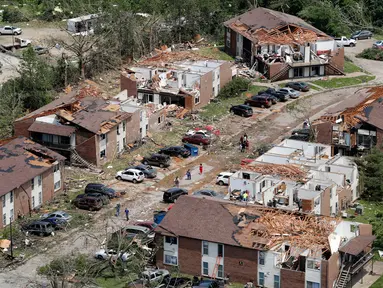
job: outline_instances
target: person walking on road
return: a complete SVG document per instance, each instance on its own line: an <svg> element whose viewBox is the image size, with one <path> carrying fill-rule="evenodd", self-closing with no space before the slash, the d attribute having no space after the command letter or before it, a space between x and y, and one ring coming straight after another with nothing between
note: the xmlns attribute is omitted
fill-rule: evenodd
<svg viewBox="0 0 383 288"><path fill-rule="evenodd" d="M186 173L186 178L187 180L191 180L191 172L189 168Z"/></svg>
<svg viewBox="0 0 383 288"><path fill-rule="evenodd" d="M116 212L115 216L118 217L120 213L120 207L121 207L120 203L117 203L116 207L114 208L116 208Z"/></svg>
<svg viewBox="0 0 383 288"><path fill-rule="evenodd" d="M199 166L199 174L201 175L203 172L203 167L202 162Z"/></svg>
<svg viewBox="0 0 383 288"><path fill-rule="evenodd" d="M127 207L125 210L126 220L129 221L129 211Z"/></svg>
<svg viewBox="0 0 383 288"><path fill-rule="evenodd" d="M177 188L179 188L179 180L178 176L174 179L174 183Z"/></svg>

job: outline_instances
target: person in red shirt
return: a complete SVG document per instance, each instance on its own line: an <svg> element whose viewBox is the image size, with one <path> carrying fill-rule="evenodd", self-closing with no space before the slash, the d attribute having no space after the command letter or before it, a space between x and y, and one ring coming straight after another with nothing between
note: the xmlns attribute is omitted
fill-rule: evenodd
<svg viewBox="0 0 383 288"><path fill-rule="evenodd" d="M202 174L203 172L203 167L202 162L199 167L199 171L200 173L198 174Z"/></svg>

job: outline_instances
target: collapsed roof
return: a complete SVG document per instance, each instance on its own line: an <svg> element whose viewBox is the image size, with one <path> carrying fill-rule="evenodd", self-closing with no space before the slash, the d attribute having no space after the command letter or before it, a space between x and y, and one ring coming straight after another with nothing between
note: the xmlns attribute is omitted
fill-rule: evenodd
<svg viewBox="0 0 383 288"><path fill-rule="evenodd" d="M265 8L259 7L224 22L225 26L233 30L258 45L267 44L299 44L301 45L307 42L314 42L318 40L323 40L332 39L332 38L309 24L303 20L295 16Z"/></svg>
<svg viewBox="0 0 383 288"><path fill-rule="evenodd" d="M44 172L52 167L56 161L61 161L65 160L65 157L43 146L23 137L19 137L1 146L0 147L0 196L4 195L14 189L19 187L28 181Z"/></svg>

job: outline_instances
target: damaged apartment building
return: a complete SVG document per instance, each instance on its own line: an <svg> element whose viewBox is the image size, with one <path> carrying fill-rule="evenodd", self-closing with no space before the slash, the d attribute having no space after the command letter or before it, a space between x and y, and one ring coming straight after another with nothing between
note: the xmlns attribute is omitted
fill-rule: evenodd
<svg viewBox="0 0 383 288"><path fill-rule="evenodd" d="M121 90L127 90L129 97L134 96L142 103L151 103L165 105L174 104L183 107L189 111L201 108L210 102L210 100L217 96L222 87L231 81L233 75L232 64L228 61L203 59L192 52L185 51L181 52L164 52L138 63L121 74Z"/></svg>
<svg viewBox="0 0 383 288"><path fill-rule="evenodd" d="M170 269L177 267L181 273L203 276L220 279L227 279L231 282L246 283L250 281L259 287L282 288L319 288L346 287L372 259L371 246L376 237L372 235L372 225L346 221L336 218L310 215L302 213L253 205L235 204L229 201L191 196L181 196L159 225L155 230L157 241L163 243L156 256L156 265Z"/></svg>
<svg viewBox="0 0 383 288"><path fill-rule="evenodd" d="M321 76L328 75L344 75L344 48L338 47L334 39L297 17L288 14L259 7L231 19L224 23L225 29L225 51L230 55L241 57L248 63L267 78L273 81L303 77Z"/></svg>
<svg viewBox="0 0 383 288"><path fill-rule="evenodd" d="M332 216L338 215L349 207L351 203L359 197L359 176L356 164L346 157L339 156L331 157L331 146L322 144L286 139L285 140L239 170L230 177L229 188L232 196L241 195L244 191L248 192L250 201L260 205L310 213L317 215Z"/></svg>
<svg viewBox="0 0 383 288"><path fill-rule="evenodd" d="M332 145L333 150L333 154L337 154L354 156L368 152L374 147L382 149L383 139L383 86L368 88L359 90L345 100L333 107L329 108L323 116L313 122L317 135L318 142Z"/></svg>
<svg viewBox="0 0 383 288"><path fill-rule="evenodd" d="M33 209L37 209L50 200L64 189L64 165L65 157L47 148L24 137L18 137L13 139L3 140L0 144L0 195L1 199L0 212L1 217L0 228L4 227L17 218L25 215L29 215Z"/></svg>
<svg viewBox="0 0 383 288"><path fill-rule="evenodd" d="M140 133L141 109L131 109L130 112L125 112L119 99L104 99L97 90L87 86L66 94L46 105L18 119L14 123L15 136L22 136L27 137L65 156L68 162L95 169L112 160L117 154L123 152L130 144L140 141L142 137Z"/></svg>

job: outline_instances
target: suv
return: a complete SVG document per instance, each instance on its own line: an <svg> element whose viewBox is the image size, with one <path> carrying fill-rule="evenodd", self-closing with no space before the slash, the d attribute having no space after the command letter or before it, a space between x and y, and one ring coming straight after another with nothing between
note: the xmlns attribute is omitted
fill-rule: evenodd
<svg viewBox="0 0 383 288"><path fill-rule="evenodd" d="M182 195L188 195L188 191L184 189L175 187L174 187L164 191L163 197L163 201L166 203L173 203Z"/></svg>
<svg viewBox="0 0 383 288"><path fill-rule="evenodd" d="M148 284L153 282L166 283L168 282L170 278L170 274L168 270L162 269L150 269L143 271L141 274L141 279Z"/></svg>
<svg viewBox="0 0 383 288"><path fill-rule="evenodd" d="M235 173L227 172L222 172L217 176L216 180L216 184L220 185L220 186L224 185L228 185L229 184L229 180L230 176L231 176Z"/></svg>
<svg viewBox="0 0 383 288"><path fill-rule="evenodd" d="M143 164L146 165L152 165L161 167L161 168L170 166L170 156L162 154L153 154L148 157L144 157L142 161Z"/></svg>
<svg viewBox="0 0 383 288"><path fill-rule="evenodd" d="M253 115L253 111L251 107L247 105L241 104L243 105L236 105L231 107L229 111L234 114L239 115L243 117L249 117Z"/></svg>
<svg viewBox="0 0 383 288"><path fill-rule="evenodd" d="M163 154L170 156L180 157L186 158L190 156L191 154L189 150L181 146L169 146L171 147L167 147L160 149L158 153Z"/></svg>
<svg viewBox="0 0 383 288"><path fill-rule="evenodd" d="M94 193L100 193L106 195L110 198L112 198L116 197L116 192L114 189L106 187L104 184L96 183L89 183L85 188L85 194Z"/></svg>
<svg viewBox="0 0 383 288"><path fill-rule="evenodd" d="M142 182L144 179L145 178L144 173L139 170L135 169L128 169L126 170L118 171L116 175L116 179L119 180L125 180L130 181L134 183Z"/></svg>
<svg viewBox="0 0 383 288"><path fill-rule="evenodd" d="M362 39L367 39L372 38L373 34L371 31L365 30L361 30L356 32L351 35L351 39L359 40Z"/></svg>
<svg viewBox="0 0 383 288"><path fill-rule="evenodd" d="M270 98L260 95L255 95L257 96L252 96L251 98L246 100L244 103L246 105L257 107L262 107L270 108L272 105L272 101Z"/></svg>
<svg viewBox="0 0 383 288"><path fill-rule="evenodd" d="M285 87L288 87L298 91L301 91L305 92L309 91L309 87L307 83L303 82L290 82L286 84Z"/></svg>
<svg viewBox="0 0 383 288"><path fill-rule="evenodd" d="M55 230L54 226L50 223L46 221L34 221L26 225L22 226L21 230L27 233L35 234L41 236L46 236L51 235L54 230Z"/></svg>
<svg viewBox="0 0 383 288"><path fill-rule="evenodd" d="M157 175L157 170L152 167L148 165L138 164L140 165L132 166L131 166L125 169L125 170L134 169L141 171L144 174L145 178L155 178Z"/></svg>
<svg viewBox="0 0 383 288"><path fill-rule="evenodd" d="M102 208L103 204L102 200L100 198L85 196L86 197L76 198L73 200L73 204L78 208L80 209L84 209L92 211L95 210L99 210Z"/></svg>
<svg viewBox="0 0 383 288"><path fill-rule="evenodd" d="M78 199L82 198L87 197L92 197L101 199L101 200L103 204L104 205L108 205L110 201L108 196L100 193L89 193L87 194L81 194L77 195L76 199L77 197Z"/></svg>

